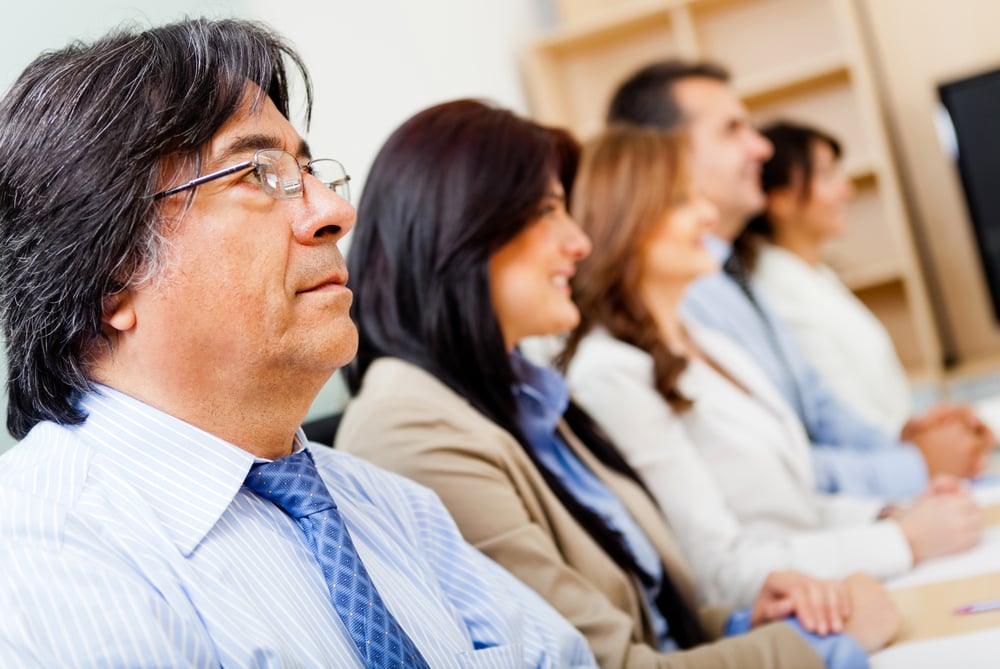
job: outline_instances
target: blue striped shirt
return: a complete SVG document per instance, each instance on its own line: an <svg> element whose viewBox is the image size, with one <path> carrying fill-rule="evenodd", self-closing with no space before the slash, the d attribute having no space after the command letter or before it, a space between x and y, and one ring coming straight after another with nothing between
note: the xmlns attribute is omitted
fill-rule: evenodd
<svg viewBox="0 0 1000 669"><path fill-rule="evenodd" d="M0 666L362 667L360 657L331 603L321 569L293 519L241 486L255 457L247 452L113 390L104 388L83 398L88 421L74 428L43 422L0 460ZM311 448L326 483L341 510L364 563L390 609L433 667L528 667L595 666L584 639L532 591L466 543L436 496L425 488L329 448Z"/></svg>
<svg viewBox="0 0 1000 669"><path fill-rule="evenodd" d="M681 306L684 313L701 323L725 334L743 347L799 416L813 446L811 450L817 489L824 492L903 499L916 495L928 484L927 468L919 450L862 417L838 399L804 358L787 326L773 312L765 297L754 291L755 298L768 318L766 323L733 278L721 271L698 278L688 289ZM714 235L706 238L709 250L721 263L732 254L732 245ZM779 351L772 343L772 333L781 346Z"/></svg>

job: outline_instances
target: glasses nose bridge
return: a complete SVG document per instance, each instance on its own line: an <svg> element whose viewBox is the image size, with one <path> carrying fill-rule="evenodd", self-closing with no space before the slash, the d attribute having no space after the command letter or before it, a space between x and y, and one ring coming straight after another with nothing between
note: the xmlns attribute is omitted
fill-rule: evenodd
<svg viewBox="0 0 1000 669"><path fill-rule="evenodd" d="M317 158L309 161L306 165L302 166L303 172L311 175L325 188L335 193L346 201L351 202L351 197L349 183L351 179L342 163L336 160L328 158Z"/></svg>

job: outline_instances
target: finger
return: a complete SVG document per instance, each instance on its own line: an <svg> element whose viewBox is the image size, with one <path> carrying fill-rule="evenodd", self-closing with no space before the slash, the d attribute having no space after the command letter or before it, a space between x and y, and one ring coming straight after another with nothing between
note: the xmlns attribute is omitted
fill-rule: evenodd
<svg viewBox="0 0 1000 669"><path fill-rule="evenodd" d="M838 599L840 606L840 611L842 622L850 619L852 612L852 608L851 601L847 585L844 581L838 581Z"/></svg>
<svg viewBox="0 0 1000 669"><path fill-rule="evenodd" d="M947 474L939 474L931 481L930 490L936 494L957 492L960 487L960 479L955 476Z"/></svg>
<svg viewBox="0 0 1000 669"><path fill-rule="evenodd" d="M797 588L790 593L790 598L794 604L794 610L795 614L803 628L810 632L816 633L818 631L816 621L809 602L809 598L805 588Z"/></svg>
<svg viewBox="0 0 1000 669"><path fill-rule="evenodd" d="M831 630L834 634L842 632L847 617L844 613L846 594L843 586L840 581L827 581L827 587L828 607L830 612Z"/></svg>
<svg viewBox="0 0 1000 669"><path fill-rule="evenodd" d="M804 590L804 594L813 624L813 631L817 634L824 636L828 633L829 628L823 598L822 589L818 583L812 582Z"/></svg>
<svg viewBox="0 0 1000 669"><path fill-rule="evenodd" d="M810 596L813 604L816 609L818 632L822 637L830 633L831 627L830 610L827 601L827 591L823 583L814 583L810 588Z"/></svg>
<svg viewBox="0 0 1000 669"><path fill-rule="evenodd" d="M975 460L973 467L973 477L981 475L988 465L990 460L992 447L988 450L984 449Z"/></svg>
<svg viewBox="0 0 1000 669"><path fill-rule="evenodd" d="M794 606L792 598L784 598L771 600L764 605L764 619L768 621L780 620L787 617L792 613Z"/></svg>

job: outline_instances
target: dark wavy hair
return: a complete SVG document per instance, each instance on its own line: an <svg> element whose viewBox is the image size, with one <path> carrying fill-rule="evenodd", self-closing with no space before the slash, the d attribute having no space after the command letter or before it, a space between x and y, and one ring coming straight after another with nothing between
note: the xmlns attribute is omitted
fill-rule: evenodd
<svg viewBox="0 0 1000 669"><path fill-rule="evenodd" d="M166 164L197 172L205 143L242 107L248 81L261 89L254 106L266 95L287 118L288 98L285 58L295 66L305 83L307 124L313 96L306 69L294 51L266 27L245 21L192 19L140 32L122 29L90 44L77 43L39 57L23 73L0 103L0 314L7 353L8 431L20 439L40 420L77 425L87 418L77 406L77 397L91 388L90 364L110 343L102 334L103 306L122 290L155 278L162 264L163 232L157 202L150 197L164 181Z"/></svg>
<svg viewBox="0 0 1000 669"><path fill-rule="evenodd" d="M810 198L810 186L814 169L814 148L818 143L830 146L835 158L839 159L843 153L840 142L830 134L818 128L788 121L777 121L761 129L761 134L769 140L774 148L773 156L762 166L761 181L762 189L766 195L783 187L794 187L801 202L807 202ZM767 209L752 218L734 242L734 252L739 255L748 269L754 270L761 241L773 241L774 229L769 213Z"/></svg>
<svg viewBox="0 0 1000 669"><path fill-rule="evenodd" d="M584 336L598 325L606 328L612 336L647 352L653 360L654 386L675 411L688 409L692 402L680 392L677 381L687 365L686 358L672 352L663 339L655 322L640 293L640 282L643 271L641 250L652 231L658 227L673 208L689 194L687 166L684 159L685 141L682 135L649 128L619 125L611 126L585 146L577 179L577 191L572 201L573 214L596 248L601 250L580 262L572 283L574 298L580 310L582 320L569 337L558 362L562 368L567 366Z"/></svg>
<svg viewBox="0 0 1000 669"><path fill-rule="evenodd" d="M359 353L345 373L352 392L358 392L366 369L379 357L398 357L426 370L469 401L482 414L516 438L561 502L602 548L624 569L646 583L649 577L638 564L620 534L610 528L603 518L580 502L551 471L540 462L520 428L513 386L516 380L492 304L489 281L489 257L538 218L551 178L560 179L568 197L572 194L579 147L566 131L544 127L478 100L460 100L435 106L415 115L393 133L374 160L360 203L348 263L355 299L351 310L359 329ZM583 410L571 402L564 419L589 450L606 465L638 482L638 477ZM696 618L666 574L658 605L667 618L674 639L685 648L705 638Z"/></svg>

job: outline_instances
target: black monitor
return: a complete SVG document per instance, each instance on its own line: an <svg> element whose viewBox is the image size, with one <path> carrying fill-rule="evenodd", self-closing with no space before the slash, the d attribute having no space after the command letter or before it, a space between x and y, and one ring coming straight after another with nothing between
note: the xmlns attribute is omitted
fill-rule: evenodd
<svg viewBox="0 0 1000 669"><path fill-rule="evenodd" d="M939 96L950 118L957 154L957 161L966 200L992 301L995 319L1000 322L1000 69L938 86Z"/></svg>

